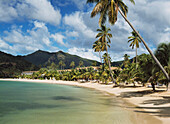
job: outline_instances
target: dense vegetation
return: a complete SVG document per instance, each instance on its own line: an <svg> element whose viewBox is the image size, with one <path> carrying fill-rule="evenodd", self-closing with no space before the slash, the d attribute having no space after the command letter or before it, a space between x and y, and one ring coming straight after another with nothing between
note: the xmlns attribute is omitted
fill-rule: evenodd
<svg viewBox="0 0 170 124"><path fill-rule="evenodd" d="M40 69L38 68L49 67L50 67L52 63L54 69L69 69L74 68L80 66L89 66L93 65L94 66L102 64L98 62L93 60L85 59L75 55L71 55L67 53L65 53L61 51L55 53L51 53L44 51L39 50L31 54L24 56L14 56L9 54L3 53L5 52L0 52L0 77L15 77L15 76L20 74L24 71L35 71ZM123 62L121 61L117 62L113 62L112 66L117 65L119 65Z"/></svg>
<svg viewBox="0 0 170 124"><path fill-rule="evenodd" d="M5 52L0 52L0 75L1 79L3 77L14 77L20 74L21 74L22 70L23 71L38 70L39 69L38 67L34 65L29 62L26 61L19 56L13 56L9 54L3 53Z"/></svg>
<svg viewBox="0 0 170 124"><path fill-rule="evenodd" d="M152 87L153 85L153 90L155 90L155 84L163 84L167 85L168 81L160 69L157 65L153 60L151 56L147 54L143 54L137 57L138 60L136 64L136 58L134 58L132 62L129 60L129 56L125 53L123 63L117 68L113 70L111 72L114 78L114 83L117 83L120 87L120 85L124 85L132 83L135 87L135 84L140 84L144 86L147 83L151 83ZM93 67L86 68L82 68L69 70L57 71L57 69L55 69L53 64L47 68L43 68L38 71L39 72L32 74L34 75L24 75L20 76L23 78L44 79L57 79L55 80L78 81L76 80L86 81L93 80L93 81L106 83L106 84L112 80L109 69L108 61L106 56L108 55L104 54L102 58L103 64L102 63L98 69L94 69ZM155 53L155 54L160 61L164 66L165 69L168 73L170 76L170 56L169 52L166 51L170 49L170 44L163 43L158 46L158 47Z"/></svg>

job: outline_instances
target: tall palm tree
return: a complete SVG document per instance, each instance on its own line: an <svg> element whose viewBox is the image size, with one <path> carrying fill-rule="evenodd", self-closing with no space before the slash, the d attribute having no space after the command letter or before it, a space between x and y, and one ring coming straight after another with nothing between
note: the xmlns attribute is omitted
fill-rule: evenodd
<svg viewBox="0 0 170 124"><path fill-rule="evenodd" d="M82 65L83 67L83 63L84 64L82 60L80 60L79 63L80 68Z"/></svg>
<svg viewBox="0 0 170 124"><path fill-rule="evenodd" d="M108 65L108 61L112 61L111 60L110 56L107 55L107 53L104 53L102 57L103 57L103 60L106 65Z"/></svg>
<svg viewBox="0 0 170 124"><path fill-rule="evenodd" d="M141 36L133 26L127 18L126 16L128 12L128 7L121 1L123 0L87 0L87 3L97 3L93 10L91 14L91 17L93 17L97 14L100 13L99 23L99 27L100 26L106 22L106 18L108 14L109 22L114 25L117 20L118 11L120 13L127 23L128 23L135 33L137 33L137 34L145 46L148 51L151 55L154 60L160 68L170 83L170 78L168 74L158 60L147 45L143 38ZM134 4L135 4L134 0L128 0L131 2Z"/></svg>
<svg viewBox="0 0 170 124"><path fill-rule="evenodd" d="M60 60L59 65L60 67L61 65L61 71L62 69L63 64L64 64L62 60Z"/></svg>
<svg viewBox="0 0 170 124"><path fill-rule="evenodd" d="M102 51L106 51L107 57L109 56L108 52L108 48L106 47L110 47L108 43L111 43L110 39L112 36L112 34L108 32L112 30L109 28L105 28L107 27L102 25L101 28L102 29L97 29L98 33L99 32L96 36L96 38L100 38L98 39L102 44ZM114 80L111 69L111 65L108 57L108 64L110 72L111 77L114 84Z"/></svg>
<svg viewBox="0 0 170 124"><path fill-rule="evenodd" d="M124 67L128 67L129 63L130 63L129 58L130 56L127 54L126 54L122 57L124 57L123 65Z"/></svg>
<svg viewBox="0 0 170 124"><path fill-rule="evenodd" d="M99 52L99 55L101 63L102 63L101 52L102 45L100 41L98 40L94 42L93 47L93 48L95 52Z"/></svg>
<svg viewBox="0 0 170 124"><path fill-rule="evenodd" d="M70 67L73 69L75 65L75 62L73 60L70 64Z"/></svg>
<svg viewBox="0 0 170 124"><path fill-rule="evenodd" d="M133 50L135 45L136 47L136 70L137 68L137 48L139 48L139 44L141 41L137 34L137 32L136 34L133 30L131 33L133 35L127 38L129 39L128 42L131 42L130 47L132 47Z"/></svg>
<svg viewBox="0 0 170 124"><path fill-rule="evenodd" d="M170 61L170 43L165 44L167 43L162 43L160 44L159 44L157 49L155 53L156 56L160 62L163 66L168 66L168 64Z"/></svg>

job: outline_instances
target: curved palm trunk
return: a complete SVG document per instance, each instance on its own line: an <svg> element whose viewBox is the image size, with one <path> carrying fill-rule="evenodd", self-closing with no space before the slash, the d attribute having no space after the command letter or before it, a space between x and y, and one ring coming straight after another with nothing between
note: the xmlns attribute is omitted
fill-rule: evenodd
<svg viewBox="0 0 170 124"><path fill-rule="evenodd" d="M136 70L137 68L137 46L136 48Z"/></svg>
<svg viewBox="0 0 170 124"><path fill-rule="evenodd" d="M109 59L108 51L107 48L107 44L106 46L106 50L108 62L110 74L112 79L112 82L116 84L114 85L117 85L116 81L115 83L114 80L111 69L111 65Z"/></svg>
<svg viewBox="0 0 170 124"><path fill-rule="evenodd" d="M121 10L120 9L119 7L118 9L120 13L123 17L125 20L135 32L136 34L137 32L137 34L145 46L148 51L151 55L154 60L160 68L164 74L168 81L167 88L168 91L168 85L170 82L170 78L168 74L158 60L155 56L147 45L143 38L141 36L136 30L133 26L125 16Z"/></svg>
<svg viewBox="0 0 170 124"><path fill-rule="evenodd" d="M102 65L102 60L100 52L102 51L99 51L99 55L101 63Z"/></svg>

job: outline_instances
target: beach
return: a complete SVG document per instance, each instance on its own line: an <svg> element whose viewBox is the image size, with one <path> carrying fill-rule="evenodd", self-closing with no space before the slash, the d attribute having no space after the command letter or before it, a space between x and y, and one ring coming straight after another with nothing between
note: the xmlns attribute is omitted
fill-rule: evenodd
<svg viewBox="0 0 170 124"><path fill-rule="evenodd" d="M123 88L117 87L113 88L113 85L111 84L108 85L90 82L84 83L82 83L74 81L64 81L58 80L60 81L50 80L40 80L22 79L0 79L0 80L19 81L32 82L41 83L58 84L63 85L67 85L81 87L93 89L97 90L110 95L113 95L126 101L130 104L129 105L128 109L130 109L137 113L148 114L152 116L147 117L147 119L151 119L151 123L158 123L169 124L170 120L170 91L164 92L162 91L164 90L159 90L156 92L152 92L152 89L143 87L137 87L135 88L131 87L127 87ZM152 118L155 118L153 122L152 119Z"/></svg>

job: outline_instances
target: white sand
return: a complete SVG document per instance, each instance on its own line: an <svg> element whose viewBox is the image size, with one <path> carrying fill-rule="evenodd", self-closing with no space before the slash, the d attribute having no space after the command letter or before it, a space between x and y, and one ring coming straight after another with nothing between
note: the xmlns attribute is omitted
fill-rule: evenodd
<svg viewBox="0 0 170 124"><path fill-rule="evenodd" d="M95 83L89 83L91 82L86 83L82 83L71 81L62 81L44 80L36 80L18 79L0 79L1 80L21 81L33 82L42 83L58 84L76 86L90 88L94 89L110 94L120 97L126 100L136 106L140 107L142 108L132 108L132 109L146 113L148 113L154 117L162 121L163 124L170 124L170 115L168 111L168 107L170 111L170 104L168 101L170 98L170 91L166 92L161 92L151 93L144 95L142 94L144 93L134 93L140 91L143 91L152 90L147 88L142 87L136 88L122 88L116 87L118 88L113 88L113 85L107 85ZM129 99L126 96L130 93L131 93ZM164 99L163 96L166 96L167 98L168 99ZM124 94L124 95L121 94L125 93ZM155 111L157 113L154 113ZM167 117L164 116L168 115L167 116ZM149 101L152 100L151 102ZM130 92L134 92L132 93ZM152 111L153 113L151 113ZM124 96L125 95L125 98ZM161 116L158 116L159 115Z"/></svg>

